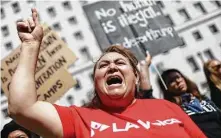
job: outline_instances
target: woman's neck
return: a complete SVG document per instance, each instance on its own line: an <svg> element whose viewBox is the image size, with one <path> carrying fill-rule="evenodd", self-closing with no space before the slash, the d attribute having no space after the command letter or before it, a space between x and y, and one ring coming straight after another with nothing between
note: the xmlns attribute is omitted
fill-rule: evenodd
<svg viewBox="0 0 221 138"><path fill-rule="evenodd" d="M109 112L116 112L114 113L119 112L121 112L125 110L129 107L133 105L134 103L135 105L136 99L135 98L133 99L129 102L125 103L121 103L116 101L114 101L109 105L107 105L101 104L101 109Z"/></svg>

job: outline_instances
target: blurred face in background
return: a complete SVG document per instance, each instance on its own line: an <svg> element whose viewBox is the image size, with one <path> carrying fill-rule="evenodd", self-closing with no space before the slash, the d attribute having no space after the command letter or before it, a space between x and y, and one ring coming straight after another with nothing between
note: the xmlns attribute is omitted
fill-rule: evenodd
<svg viewBox="0 0 221 138"><path fill-rule="evenodd" d="M136 77L132 67L128 59L124 56L116 52L110 52L101 57L99 61L97 62L94 76L95 88L102 102L105 106L116 106L123 107L127 105L134 100L135 86L137 78Z"/></svg>
<svg viewBox="0 0 221 138"><path fill-rule="evenodd" d="M27 134L20 130L16 130L12 132L11 132L8 137L9 138L29 138L27 135Z"/></svg>
<svg viewBox="0 0 221 138"><path fill-rule="evenodd" d="M221 79L221 62L217 60L215 60L211 61L211 63L209 64L209 68L210 68L214 71L215 75L219 76Z"/></svg>
<svg viewBox="0 0 221 138"><path fill-rule="evenodd" d="M186 92L187 90L187 86L186 82L184 78L180 73L176 72L172 72L168 74L166 79L165 82L168 88L168 91L171 92L176 95L180 95Z"/></svg>

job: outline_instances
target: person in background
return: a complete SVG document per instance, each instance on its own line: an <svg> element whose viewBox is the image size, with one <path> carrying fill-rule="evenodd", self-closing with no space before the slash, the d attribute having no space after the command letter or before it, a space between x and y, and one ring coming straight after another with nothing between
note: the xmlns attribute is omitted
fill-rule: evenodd
<svg viewBox="0 0 221 138"><path fill-rule="evenodd" d="M32 18L17 23L18 34L22 42L19 63L13 76L10 87L8 101L8 109L9 115L21 125L46 138L48 137L53 138L87 138L91 137L102 138L111 138L115 137L126 138L136 138L134 137L144 138L148 137L155 138L207 138L203 133L185 113L176 105L165 100L155 99L136 99L135 96L137 84L140 84L140 73L137 67L138 61L132 53L127 49L121 46L111 46L103 53L95 64L93 77L94 81L95 97L90 107L80 107L74 106L66 107L53 104L43 101L38 101L37 98L35 83L35 70L40 47L43 35L43 31L41 26L38 21L38 15L36 9L32 9Z"/></svg>
<svg viewBox="0 0 221 138"><path fill-rule="evenodd" d="M221 138L221 113L217 106L210 100L206 97L200 94L199 90L196 84L182 74L179 70L175 69L170 69L163 71L163 72L161 76L166 86L166 88L163 83L159 78L158 80L160 87L163 92L164 98L165 99L174 103L175 103L181 107L191 118L205 134L208 138Z"/></svg>
<svg viewBox="0 0 221 138"><path fill-rule="evenodd" d="M37 135L24 128L16 123L13 120L9 122L10 123L5 124L1 132L1 138L39 138L41 137Z"/></svg>
<svg viewBox="0 0 221 138"><path fill-rule="evenodd" d="M204 64L204 71L210 90L211 100L215 103L218 108L221 109L221 62L218 60L212 59L214 60L210 60L205 63Z"/></svg>

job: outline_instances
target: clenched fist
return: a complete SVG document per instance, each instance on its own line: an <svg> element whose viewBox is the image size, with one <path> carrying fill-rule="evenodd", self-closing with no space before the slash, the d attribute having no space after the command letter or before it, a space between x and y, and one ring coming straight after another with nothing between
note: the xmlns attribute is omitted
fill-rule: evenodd
<svg viewBox="0 0 221 138"><path fill-rule="evenodd" d="M38 18L38 14L36 9L34 7L32 10L32 17L28 18L28 19L21 22L17 22L17 29L19 37L23 44L24 43L30 43L28 44L38 42L40 44L42 40L43 36L43 29L41 25L39 23Z"/></svg>

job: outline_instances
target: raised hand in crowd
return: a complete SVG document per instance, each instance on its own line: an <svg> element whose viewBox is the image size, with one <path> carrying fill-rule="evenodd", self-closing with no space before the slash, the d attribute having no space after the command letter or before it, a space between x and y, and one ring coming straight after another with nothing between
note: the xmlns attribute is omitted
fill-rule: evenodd
<svg viewBox="0 0 221 138"><path fill-rule="evenodd" d="M152 94L152 89L150 79L149 66L150 68L152 58L149 52L147 50L146 52L146 56L145 60L140 61L138 65L138 68L140 72L140 80L139 89L138 98L154 98Z"/></svg>
<svg viewBox="0 0 221 138"><path fill-rule="evenodd" d="M41 43L43 36L43 29L38 20L38 14L36 10L37 9L32 9L32 18L27 18L29 19L22 21L24 22L17 22L17 29L19 38L21 39L22 43L28 43L28 44L36 42Z"/></svg>

